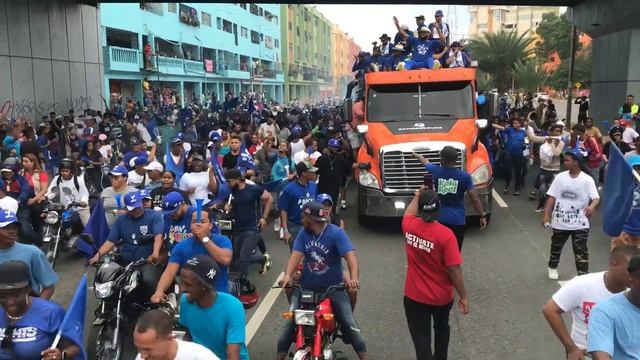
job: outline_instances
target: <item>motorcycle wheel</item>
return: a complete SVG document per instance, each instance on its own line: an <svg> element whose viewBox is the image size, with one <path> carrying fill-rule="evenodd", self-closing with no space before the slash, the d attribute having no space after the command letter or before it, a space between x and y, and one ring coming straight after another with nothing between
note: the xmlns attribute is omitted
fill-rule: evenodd
<svg viewBox="0 0 640 360"><path fill-rule="evenodd" d="M92 326L89 331L89 344L95 343L95 346L89 346L88 353L88 359L103 360L119 360L122 352L122 338L118 343L115 349L111 347L114 331L113 324L109 323L102 326Z"/></svg>
<svg viewBox="0 0 640 360"><path fill-rule="evenodd" d="M55 243L57 241L54 237L49 243L42 247L46 248L44 249L43 249L46 255L45 255L47 260L53 269L55 267L56 257L54 253Z"/></svg>

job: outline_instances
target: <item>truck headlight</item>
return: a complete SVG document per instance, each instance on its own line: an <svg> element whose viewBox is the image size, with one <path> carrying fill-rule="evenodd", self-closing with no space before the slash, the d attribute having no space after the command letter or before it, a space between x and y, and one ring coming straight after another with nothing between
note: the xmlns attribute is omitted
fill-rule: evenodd
<svg viewBox="0 0 640 360"><path fill-rule="evenodd" d="M360 170L359 175L359 184L366 187L374 188L378 189L380 188L379 183L376 177L371 172L364 170Z"/></svg>
<svg viewBox="0 0 640 360"><path fill-rule="evenodd" d="M490 175L488 165L486 164L482 164L472 173L471 174L472 181L474 185L477 185L484 184L488 183L490 179Z"/></svg>

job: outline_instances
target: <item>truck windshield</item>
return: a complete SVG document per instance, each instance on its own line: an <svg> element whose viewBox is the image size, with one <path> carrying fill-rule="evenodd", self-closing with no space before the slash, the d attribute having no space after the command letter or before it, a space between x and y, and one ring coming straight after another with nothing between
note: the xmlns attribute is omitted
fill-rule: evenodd
<svg viewBox="0 0 640 360"><path fill-rule="evenodd" d="M473 88L469 82L447 82L445 83L401 84L374 85L368 88L367 121L374 122L409 121L448 118L469 118L474 117L473 97Z"/></svg>

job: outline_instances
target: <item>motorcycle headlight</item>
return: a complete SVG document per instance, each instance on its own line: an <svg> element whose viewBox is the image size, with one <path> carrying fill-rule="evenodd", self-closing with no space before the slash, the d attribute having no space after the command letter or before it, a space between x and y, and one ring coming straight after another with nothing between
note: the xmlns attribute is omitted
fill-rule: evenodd
<svg viewBox="0 0 640 360"><path fill-rule="evenodd" d="M314 310L301 310L299 309L294 311L295 323L298 325L314 326L315 324Z"/></svg>
<svg viewBox="0 0 640 360"><path fill-rule="evenodd" d="M489 170L487 164L482 164L472 173L471 174L472 181L474 185L477 185L484 184L488 183L490 179Z"/></svg>
<svg viewBox="0 0 640 360"><path fill-rule="evenodd" d="M374 188L378 189L380 188L379 183L376 177L370 171L364 170L360 170L359 175L359 184L366 187Z"/></svg>
<svg viewBox="0 0 640 360"><path fill-rule="evenodd" d="M125 292L129 293L135 289L138 285L140 275L139 271L134 271L129 279L129 280L128 284L124 286L124 288Z"/></svg>
<svg viewBox="0 0 640 360"><path fill-rule="evenodd" d="M114 281L109 281L105 283L95 283L94 290L95 290L95 294L97 299L103 299L108 297L112 295L113 291L113 287Z"/></svg>
<svg viewBox="0 0 640 360"><path fill-rule="evenodd" d="M45 218L45 222L50 225L54 225L58 223L59 217L58 213L54 211L49 211L46 216Z"/></svg>

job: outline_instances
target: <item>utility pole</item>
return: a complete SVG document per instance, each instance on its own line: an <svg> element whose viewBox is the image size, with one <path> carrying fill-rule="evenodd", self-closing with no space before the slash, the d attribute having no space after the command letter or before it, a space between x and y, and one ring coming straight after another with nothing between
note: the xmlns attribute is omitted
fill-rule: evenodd
<svg viewBox="0 0 640 360"><path fill-rule="evenodd" d="M574 25L572 25L571 36L571 50L569 62L568 87L566 117L566 121L565 125L567 129L571 129L572 107L572 91L574 87L574 75L575 59L577 44L577 27Z"/></svg>

